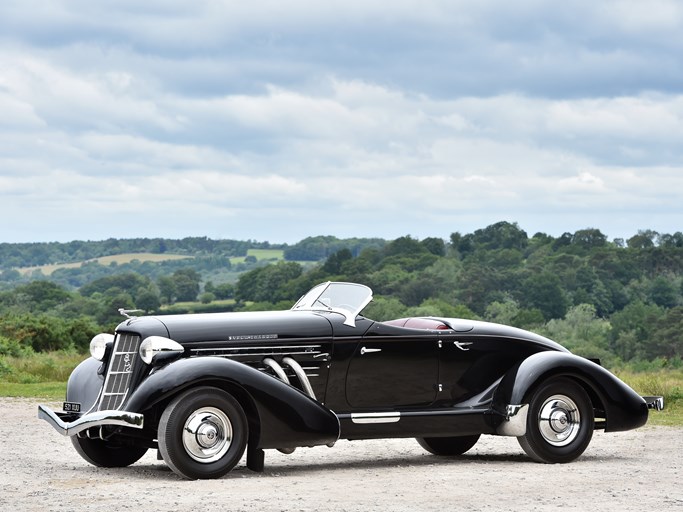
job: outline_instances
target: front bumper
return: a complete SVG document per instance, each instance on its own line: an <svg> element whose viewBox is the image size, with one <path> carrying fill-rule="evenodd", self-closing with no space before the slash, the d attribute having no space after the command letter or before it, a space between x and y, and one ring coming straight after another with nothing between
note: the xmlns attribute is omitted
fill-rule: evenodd
<svg viewBox="0 0 683 512"><path fill-rule="evenodd" d="M653 409L659 411L664 410L664 398L661 396L643 396L642 398L644 399L647 405L648 409Z"/></svg>
<svg viewBox="0 0 683 512"><path fill-rule="evenodd" d="M142 429L144 421L144 415L125 411L111 410L97 411L83 415L72 421L64 421L74 416L72 414L62 413L58 413L43 405L38 405L38 418L45 420L59 433L66 436L72 436L90 428L104 426L119 426Z"/></svg>

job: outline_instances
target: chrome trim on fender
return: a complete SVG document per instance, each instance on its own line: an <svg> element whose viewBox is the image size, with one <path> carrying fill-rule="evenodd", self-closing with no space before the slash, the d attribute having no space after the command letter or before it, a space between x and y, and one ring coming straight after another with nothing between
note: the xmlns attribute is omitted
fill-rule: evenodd
<svg viewBox="0 0 683 512"><path fill-rule="evenodd" d="M512 436L519 437L526 434L526 427L529 404L522 404L520 405L508 405L506 406L504 422L497 427L497 434L507 436Z"/></svg>
<svg viewBox="0 0 683 512"><path fill-rule="evenodd" d="M400 422L401 412L379 412L375 413L351 413L351 419L354 424L369 424L392 423Z"/></svg>
<svg viewBox="0 0 683 512"><path fill-rule="evenodd" d="M56 431L65 436L72 436L93 427L106 426L121 426L139 429L143 428L144 414L113 410L106 410L98 411L84 415L72 422L65 422L51 409L43 405L38 405L38 418L47 421Z"/></svg>

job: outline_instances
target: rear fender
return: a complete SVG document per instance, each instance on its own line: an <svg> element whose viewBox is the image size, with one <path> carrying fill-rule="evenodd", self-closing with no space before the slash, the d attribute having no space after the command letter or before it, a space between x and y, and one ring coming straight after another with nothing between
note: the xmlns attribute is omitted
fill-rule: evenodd
<svg viewBox="0 0 683 512"><path fill-rule="evenodd" d="M208 383L223 383L228 389L237 387L250 398L256 411L259 433L256 448L285 448L328 444L336 442L340 433L338 417L324 406L288 384L248 366L229 359L208 356L207 357L180 359L153 371L133 392L123 408L130 412L143 412L191 387Z"/></svg>
<svg viewBox="0 0 683 512"><path fill-rule="evenodd" d="M493 409L506 416L509 405L524 405L530 391L548 378L562 376L574 379L585 388L594 401L599 400L599 404L594 403L594 407L604 407L606 423L605 431L622 431L636 428L645 424L648 416L647 404L636 392L610 372L594 362L570 353L549 351L543 351L530 356L506 373L494 394Z"/></svg>

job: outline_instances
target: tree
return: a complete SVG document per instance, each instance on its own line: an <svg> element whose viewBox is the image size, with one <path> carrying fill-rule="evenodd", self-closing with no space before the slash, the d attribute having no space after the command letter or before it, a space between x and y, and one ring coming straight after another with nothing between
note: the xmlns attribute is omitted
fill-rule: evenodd
<svg viewBox="0 0 683 512"><path fill-rule="evenodd" d="M576 354L586 357L594 357L609 361L615 360L609 351L609 342L608 335L611 328L609 322L603 319L597 318L594 306L587 304L581 304L570 308L563 319L556 318L549 321L543 329L542 333L559 342Z"/></svg>
<svg viewBox="0 0 683 512"><path fill-rule="evenodd" d="M386 245L383 251L385 257L401 255L402 256L409 256L414 257L429 252L426 247L416 240L409 236L404 236L398 238Z"/></svg>
<svg viewBox="0 0 683 512"><path fill-rule="evenodd" d="M651 343L648 348L647 355L650 359L658 357L672 358L679 357L683 354L683 307L676 307L668 310L658 323L654 325L654 330Z"/></svg>
<svg viewBox="0 0 683 512"><path fill-rule="evenodd" d="M488 250L499 249L517 249L522 251L528 246L528 236L526 232L519 227L517 223L513 223L502 221L497 223L490 225L483 229L476 230L472 235L472 242L476 248Z"/></svg>
<svg viewBox="0 0 683 512"><path fill-rule="evenodd" d="M576 231L572 237L571 243L585 249L589 250L604 246L607 244L607 237L600 230L592 228Z"/></svg>
<svg viewBox="0 0 683 512"><path fill-rule="evenodd" d="M37 352L62 350L75 347L69 333L69 322L61 318L45 314L36 315L31 314L5 316L0 321L0 335L16 341L20 345L31 349Z"/></svg>
<svg viewBox="0 0 683 512"><path fill-rule="evenodd" d="M203 304L209 304L215 300L215 294L214 294L210 292L205 292L201 294L200 298L200 302Z"/></svg>
<svg viewBox="0 0 683 512"><path fill-rule="evenodd" d="M150 313L158 310L161 305L160 296L152 290L148 288L141 288L137 293L134 300L136 308L142 309L144 312Z"/></svg>
<svg viewBox="0 0 683 512"><path fill-rule="evenodd" d="M60 286L52 282L43 280L38 280L17 287L14 292L16 302L22 303L29 311L40 312L45 312L71 299L71 294Z"/></svg>
<svg viewBox="0 0 683 512"><path fill-rule="evenodd" d="M651 230L639 230L637 234L627 240L627 246L632 249L644 249L651 248L655 246L655 241L658 237L659 234L655 231Z"/></svg>
<svg viewBox="0 0 683 512"><path fill-rule="evenodd" d="M610 335L612 351L625 361L646 358L648 353L653 353L657 350L650 347L651 343L657 343L653 339L653 326L658 325L665 311L659 306L639 301L634 301L626 306L620 311L616 312L611 316L610 321L612 328Z"/></svg>
<svg viewBox="0 0 683 512"><path fill-rule="evenodd" d="M649 292L649 296L652 301L659 306L666 308L671 308L677 305L678 301L678 293L673 283L668 279L663 276L658 276L650 282Z"/></svg>
<svg viewBox="0 0 683 512"><path fill-rule="evenodd" d="M113 288L117 288L128 291L129 293L140 288L149 286L150 282L149 278L134 272L126 272L97 279L88 284L81 287L78 291L84 296L92 296L95 292L104 293Z"/></svg>
<svg viewBox="0 0 683 512"><path fill-rule="evenodd" d="M525 280L522 285L523 295L521 302L525 308L535 308L541 311L546 320L555 319L564 317L568 306L568 301L562 283L557 275L546 271L540 274L536 274L532 275Z"/></svg>
<svg viewBox="0 0 683 512"><path fill-rule="evenodd" d="M193 269L188 268L175 271L172 276L175 287L175 293L178 301L195 301L200 290L200 285L201 275Z"/></svg>
<svg viewBox="0 0 683 512"><path fill-rule="evenodd" d="M296 300L296 293L289 284L302 274L303 270L300 264L293 262L279 262L277 263L257 268L241 275L236 286L235 293L236 298L241 301L268 302L273 303L284 300Z"/></svg>
<svg viewBox="0 0 683 512"><path fill-rule="evenodd" d="M503 297L498 297L495 295L501 295L499 283L500 283L500 277L496 269L481 265L477 262L468 260L460 273L458 277L458 284L456 294L457 298L469 308L477 314L483 314L488 304L494 300L498 300Z"/></svg>
<svg viewBox="0 0 683 512"><path fill-rule="evenodd" d="M396 298L392 297L375 296L373 300L365 309L363 313L369 318L378 321L386 321L400 318L406 316L407 308L401 301Z"/></svg>
<svg viewBox="0 0 683 512"><path fill-rule="evenodd" d="M168 276L161 276L157 281L157 285L159 289L160 295L161 300L167 304L172 304L175 302L176 292L176 286L175 281L172 277Z"/></svg>
<svg viewBox="0 0 683 512"><path fill-rule="evenodd" d="M677 232L672 235L668 234L661 234L658 239L658 243L660 247L677 248L683 248L683 233Z"/></svg>
<svg viewBox="0 0 683 512"><path fill-rule="evenodd" d="M422 240L420 244L427 249L430 253L440 257L445 256L446 252L446 248L444 240L440 238L433 237L429 237Z"/></svg>
<svg viewBox="0 0 683 512"><path fill-rule="evenodd" d="M348 248L344 248L330 255L327 259L323 265L322 270L328 274L333 275L339 274L344 263L351 260L353 256L351 252Z"/></svg>
<svg viewBox="0 0 683 512"><path fill-rule="evenodd" d="M222 283L218 285L215 285L211 291L215 295L216 299L222 300L229 299L233 297L235 288L233 284L229 283Z"/></svg>

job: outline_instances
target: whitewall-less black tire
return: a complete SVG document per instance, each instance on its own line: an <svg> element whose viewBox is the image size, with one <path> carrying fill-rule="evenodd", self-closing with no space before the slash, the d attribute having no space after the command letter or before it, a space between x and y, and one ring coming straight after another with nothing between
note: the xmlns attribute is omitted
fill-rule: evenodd
<svg viewBox="0 0 683 512"><path fill-rule="evenodd" d="M555 378L542 383L528 398L529 408L525 435L517 438L524 451L536 461L547 463L564 463L573 461L583 453L591 441L594 425L594 413L592 404L588 395L581 385L567 378Z"/></svg>
<svg viewBox="0 0 683 512"><path fill-rule="evenodd" d="M248 438L248 422L243 409L237 400L227 392L213 387L200 387L186 391L174 399L165 409L160 420L158 431L159 450L164 460L175 473L187 479L207 479L220 478L229 472L240 460L246 447Z"/></svg>
<svg viewBox="0 0 683 512"><path fill-rule="evenodd" d="M101 467L126 467L138 461L147 451L147 447L118 445L112 442L99 439L81 438L77 436L71 436L70 438L74 447L81 457L91 464Z"/></svg>
<svg viewBox="0 0 683 512"><path fill-rule="evenodd" d="M474 446L480 438L479 434L475 435L446 437L420 438L416 438L417 442L426 450L434 455L445 456L456 456L461 455L466 452Z"/></svg>

